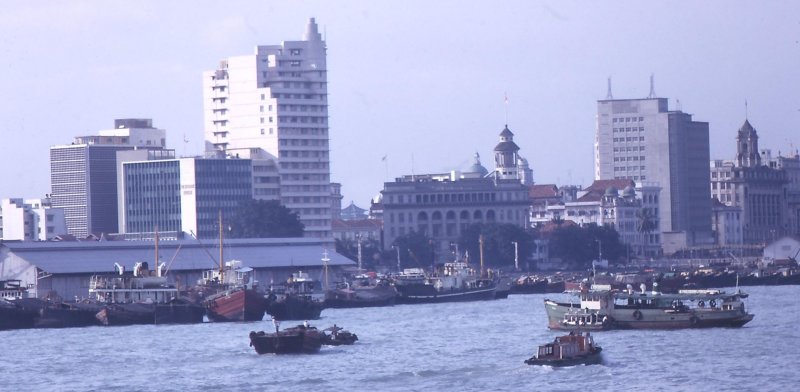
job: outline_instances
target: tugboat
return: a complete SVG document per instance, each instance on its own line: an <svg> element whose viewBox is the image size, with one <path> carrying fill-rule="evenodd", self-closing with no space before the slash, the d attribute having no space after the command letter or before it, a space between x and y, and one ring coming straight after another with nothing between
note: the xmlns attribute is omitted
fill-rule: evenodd
<svg viewBox="0 0 800 392"><path fill-rule="evenodd" d="M275 286L271 287L267 297L268 303L266 312L278 321L291 320L306 320L319 319L324 306L325 294L321 282L311 279L307 273L300 271L291 275L284 286Z"/></svg>
<svg viewBox="0 0 800 392"><path fill-rule="evenodd" d="M4 280L0 282L0 330L20 329L27 328L33 328L37 316L37 312L20 305L20 301L27 297L27 289L21 286L21 280Z"/></svg>
<svg viewBox="0 0 800 392"><path fill-rule="evenodd" d="M567 335L556 337L552 343L539 346L537 355L524 362L529 365L543 365L555 367L573 366L582 364L587 365L602 363L601 353L603 349L595 344L589 332L584 333L580 332L571 332Z"/></svg>
<svg viewBox="0 0 800 392"><path fill-rule="evenodd" d="M323 334L314 327L311 326L306 322L295 327L287 328L281 331L279 329L279 321L273 318L273 323L275 327L275 333L256 332L251 331L249 335L250 339L250 346L253 347L258 354L265 354L272 353L276 354L299 353L318 353L323 343Z"/></svg>
<svg viewBox="0 0 800 392"><path fill-rule="evenodd" d="M351 345L358 341L358 336L355 334L345 330L343 328L339 327L335 324L331 327L327 328L323 330L323 337L322 344L325 345L335 346L344 345Z"/></svg>

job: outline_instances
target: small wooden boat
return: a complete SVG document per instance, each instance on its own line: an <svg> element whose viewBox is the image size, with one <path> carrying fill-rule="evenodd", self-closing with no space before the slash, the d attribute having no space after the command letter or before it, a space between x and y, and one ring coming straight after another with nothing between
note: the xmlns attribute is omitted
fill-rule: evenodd
<svg viewBox="0 0 800 392"><path fill-rule="evenodd" d="M539 346L537 355L524 362L529 365L543 365L557 367L571 366L583 364L586 365L601 363L601 356L602 348L594 344L593 338L591 337L589 332L584 333L578 332L571 332L567 335L556 337L552 343Z"/></svg>
<svg viewBox="0 0 800 392"><path fill-rule="evenodd" d="M343 328L339 327L334 324L334 326L327 328L323 330L323 337L322 344L325 345L335 346L344 345L352 345L358 340L358 336L355 334L345 330Z"/></svg>
<svg viewBox="0 0 800 392"><path fill-rule="evenodd" d="M272 319L276 329L274 333L257 332L251 331L249 335L250 339L250 346L253 347L258 354L266 354L271 353L276 354L299 353L316 353L320 350L323 339L323 334L316 328L310 326L306 323L279 331L279 324L277 320Z"/></svg>

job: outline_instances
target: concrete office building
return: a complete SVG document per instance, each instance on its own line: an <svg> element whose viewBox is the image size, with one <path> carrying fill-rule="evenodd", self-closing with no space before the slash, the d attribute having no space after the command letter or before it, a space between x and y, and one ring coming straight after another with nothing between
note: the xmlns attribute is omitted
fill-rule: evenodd
<svg viewBox="0 0 800 392"><path fill-rule="evenodd" d="M221 159L181 158L122 163L123 214L124 233L154 233L157 224L159 233L176 233L176 238L185 234L204 239L219 238L219 214L222 212L223 218L234 215L241 202L252 199L252 170L251 161L246 159Z"/></svg>
<svg viewBox="0 0 800 392"><path fill-rule="evenodd" d="M67 234L63 209L51 207L50 198L40 199L31 199L11 198L0 201L0 239L4 241L46 241Z"/></svg>
<svg viewBox="0 0 800 392"><path fill-rule="evenodd" d="M150 119L117 119L112 130L101 130L97 136L79 136L69 145L54 146L50 148L51 179L51 192L52 208L63 208L68 233L82 239L92 234L97 236L118 231L117 163L116 152L137 149L164 149L166 142L166 131L154 128Z"/></svg>
<svg viewBox="0 0 800 392"><path fill-rule="evenodd" d="M612 99L609 89L608 99L598 101L595 147L595 179L630 179L638 182L645 182L661 188L660 196L659 217L662 233L671 237L670 242L675 249L711 243L711 227L708 161L709 153L709 123L694 121L691 115L678 110L669 110L667 98L656 98L651 86L650 97L642 99Z"/></svg>
<svg viewBox="0 0 800 392"><path fill-rule="evenodd" d="M232 57L222 60L218 69L203 73L205 139L207 152L214 155L233 156L273 162L277 170L268 178L279 179L279 183L254 181L254 197L258 199L276 199L298 214L305 227L306 237L331 238L331 196L329 151L326 47L313 17L308 24L303 41L285 41L277 45L257 46L254 54Z"/></svg>

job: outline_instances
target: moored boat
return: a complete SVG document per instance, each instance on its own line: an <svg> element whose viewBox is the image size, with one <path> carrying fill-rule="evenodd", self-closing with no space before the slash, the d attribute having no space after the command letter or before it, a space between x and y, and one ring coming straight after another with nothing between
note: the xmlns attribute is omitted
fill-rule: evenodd
<svg viewBox="0 0 800 392"><path fill-rule="evenodd" d="M154 271L150 271L147 262L140 262L135 264L132 273L128 274L123 266L115 263L116 275L94 275L90 280L89 292L100 308L96 315L97 319L104 325L166 324L201 323L203 316L203 306L181 298L177 286L173 283L169 282L162 270L165 264L157 265Z"/></svg>
<svg viewBox="0 0 800 392"><path fill-rule="evenodd" d="M384 278L378 275L372 276L363 274L354 277L352 281L338 285L336 288L327 291L324 305L327 308L349 308L391 306L395 304L397 293L394 287Z"/></svg>
<svg viewBox="0 0 800 392"><path fill-rule="evenodd" d="M325 293L320 282L313 279L305 272L300 271L292 275L283 286L271 286L267 297L268 301L266 312L273 318L280 321L287 320L308 320L319 319L321 313L324 307L325 299Z"/></svg>
<svg viewBox="0 0 800 392"><path fill-rule="evenodd" d="M553 342L539 346L538 350L536 355L524 362L529 365L541 365L557 367L598 364L602 362L602 348L594 343L593 339L589 332L584 333L580 332L571 332L567 335L559 336L555 338Z"/></svg>
<svg viewBox="0 0 800 392"><path fill-rule="evenodd" d="M589 289L583 289L575 293L579 298L579 302L557 302L546 298L544 302L548 318L548 325L550 329L573 330L580 327L564 323L568 318L581 316L585 322L587 315L596 327L598 319L603 329L664 329L726 327L740 327L753 319L754 315L746 311L743 299L748 295L738 291L730 294L717 290L696 290L684 291L674 294L663 294L656 289L647 293L643 284L640 292L634 292L631 287L622 292L596 285Z"/></svg>
<svg viewBox="0 0 800 392"><path fill-rule="evenodd" d="M459 262L445 263L440 275L429 277L425 275L423 270L417 268L407 269L397 276L394 282L398 294L397 303L405 304L489 300L496 298L496 285L493 280L480 277L474 269L468 267L467 263Z"/></svg>
<svg viewBox="0 0 800 392"><path fill-rule="evenodd" d="M239 267L240 263L238 260L232 260L225 263L222 269L205 271L203 277L198 283L197 289L202 293L212 293L205 296L203 302L206 308L206 313L210 321L218 322L237 321L262 321L268 303L262 292L257 289L257 284L252 275L252 268L246 267Z"/></svg>

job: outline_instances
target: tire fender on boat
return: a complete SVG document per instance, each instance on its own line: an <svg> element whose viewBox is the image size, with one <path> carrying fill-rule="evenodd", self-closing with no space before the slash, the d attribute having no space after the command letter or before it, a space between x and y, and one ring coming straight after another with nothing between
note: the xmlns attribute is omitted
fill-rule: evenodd
<svg viewBox="0 0 800 392"><path fill-rule="evenodd" d="M714 307L716 307L716 301L713 299L709 301L709 306L713 308Z"/></svg>
<svg viewBox="0 0 800 392"><path fill-rule="evenodd" d="M633 313L633 315L634 319L638 320L642 320L643 316L641 311L639 310L635 310Z"/></svg>

